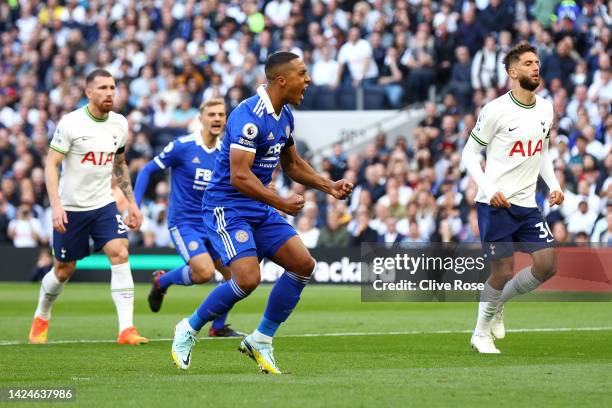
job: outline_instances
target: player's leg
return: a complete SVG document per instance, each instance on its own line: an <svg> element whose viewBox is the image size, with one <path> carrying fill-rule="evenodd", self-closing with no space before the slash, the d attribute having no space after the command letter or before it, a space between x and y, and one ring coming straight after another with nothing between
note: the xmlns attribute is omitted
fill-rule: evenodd
<svg viewBox="0 0 612 408"><path fill-rule="evenodd" d="M209 337L245 337L246 334L235 330L228 324L226 322L229 311L222 314L213 320L209 329ZM215 267L221 274L223 278L219 285L223 284L231 278L231 273L230 268L222 265L221 259L213 248L209 248L210 255L217 254L214 263Z"/></svg>
<svg viewBox="0 0 612 408"><path fill-rule="evenodd" d="M178 225L170 228L170 235L175 247L185 262L187 264L166 272L159 270L154 272L152 286L148 298L149 307L154 312L158 312L160 309L168 288L173 285L188 286L195 284L205 283L214 276L214 265L204 241L205 233L202 227L187 224L183 225Z"/></svg>
<svg viewBox="0 0 612 408"><path fill-rule="evenodd" d="M490 262L491 274L485 283L483 291L481 292L476 325L471 340L471 344L478 352L486 354L496 354L500 351L495 347L491 333L492 327L498 308L502 291L507 282L512 278L513 264L514 266L513 256L512 233L518 228L507 209L495 208L478 202L477 207L479 225L483 247Z"/></svg>
<svg viewBox="0 0 612 408"><path fill-rule="evenodd" d="M179 225L170 228L170 236L178 252L187 264L164 274L160 277L159 285L161 289L165 291L172 285L177 285L188 286L195 284L204 283L211 279L214 274L214 266L211 258L207 253L207 249L202 238L205 234L199 227L188 225ZM207 255L203 257L200 255Z"/></svg>
<svg viewBox="0 0 612 408"><path fill-rule="evenodd" d="M508 283L504 288L500 301L503 304L514 297L534 290L544 282L552 277L556 271L556 253L554 249L554 239L545 221L540 213L538 209L529 209L525 208L521 209L524 221L520 228L516 233L516 239L521 242L523 249L531 254L533 265L525 268L518 272Z"/></svg>
<svg viewBox="0 0 612 408"><path fill-rule="evenodd" d="M256 341L270 343L278 328L289 316L299 301L303 289L309 281L315 266L315 262L308 250L298 236L292 236L270 259L285 269L284 273L280 276L271 291L265 311L259 324L253 335Z"/></svg>
<svg viewBox="0 0 612 408"><path fill-rule="evenodd" d="M53 268L42 278L39 294L38 304L34 316L29 335L29 342L35 344L43 344L48 342L48 327L51 316L52 305L58 297L67 282L73 274L75 269L76 261L66 263L55 260Z"/></svg>
<svg viewBox="0 0 612 408"><path fill-rule="evenodd" d="M191 361L191 351L195 343L196 336L205 324L225 314L232 308L234 304L248 296L258 285L260 280L259 263L257 256L248 255L231 261L230 268L232 272L232 278L215 287L190 317L182 320L176 325L172 349L172 356L175 363L180 369L188 369Z"/></svg>
<svg viewBox="0 0 612 408"><path fill-rule="evenodd" d="M281 275L273 287L263 316L256 330L244 339L241 345L241 351L245 352L255 359L264 372L273 373L280 373L273 356L272 340L279 327L290 315L300 299L301 293L308 282L315 266L314 260L295 231L276 211L272 210L264 224L256 230L257 247L266 248L265 254L273 261L284 268L285 272Z"/></svg>
<svg viewBox="0 0 612 408"><path fill-rule="evenodd" d="M133 323L134 297L134 284L130 266L127 233L127 228L118 212L115 202L97 210L97 217L91 233L96 251L102 249L110 261L111 267L111 295L117 311L119 327L118 343L134 345L148 343L148 339L139 335Z"/></svg>
<svg viewBox="0 0 612 408"><path fill-rule="evenodd" d="M180 369L186 369L190 366L191 351L195 342L195 337L206 323L211 321L229 311L235 303L243 299L258 286L260 279L259 262L252 230L247 221L238 214L236 210L226 210L220 207L214 208L205 208L203 212L203 219L207 229L208 237L213 247L220 255L224 265L229 265L232 275L230 279L213 289L207 297L190 317L179 322L175 328L174 340L172 346L172 356L175 363Z"/></svg>
<svg viewBox="0 0 612 408"><path fill-rule="evenodd" d="M492 332L501 333L499 327L500 322L497 317L498 313L502 313L500 309L500 299L504 285L511 279L513 270L514 260L512 255L490 262L491 275L485 283L483 291L481 293L478 311L477 322L471 340L472 347L482 354L498 354L499 350L494 346ZM504 337L501 334L499 338ZM503 320L501 324L503 328Z"/></svg>
<svg viewBox="0 0 612 408"><path fill-rule="evenodd" d="M118 343L134 345L148 343L148 339L139 335L133 323L134 297L134 284L128 258L128 240L123 238L117 238L104 243L103 250L111 264L111 295L117 311L119 326L119 330Z"/></svg>
<svg viewBox="0 0 612 408"><path fill-rule="evenodd" d="M247 296L258 286L260 281L259 262L257 256L249 255L231 261L229 267L232 277L227 281L217 286L208 296L195 312L188 320L192 328L198 331L208 322L229 311L235 303Z"/></svg>
<svg viewBox="0 0 612 408"><path fill-rule="evenodd" d="M66 212L69 222L66 226L66 232L62 234L53 230L54 267L42 278L38 302L29 336L30 343L46 343L48 339L48 328L52 306L73 274L75 270L76 261L85 257L89 254L89 232L92 226L93 216L90 212Z"/></svg>

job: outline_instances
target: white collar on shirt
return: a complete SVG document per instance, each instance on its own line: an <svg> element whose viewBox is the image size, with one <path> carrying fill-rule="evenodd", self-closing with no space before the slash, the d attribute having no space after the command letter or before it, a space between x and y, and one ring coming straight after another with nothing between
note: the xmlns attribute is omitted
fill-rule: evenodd
<svg viewBox="0 0 612 408"><path fill-rule="evenodd" d="M220 144L220 139L217 139L217 141L216 145L212 148L208 148L204 143L199 129L193 133L193 134L196 144L202 147L205 152L210 153L214 152L215 151L219 148Z"/></svg>
<svg viewBox="0 0 612 408"><path fill-rule="evenodd" d="M273 106L268 94L267 93L265 85L261 84L257 89L257 93L264 102L264 104L266 108L267 113L273 116L276 120L280 120L280 116L275 113L274 106Z"/></svg>

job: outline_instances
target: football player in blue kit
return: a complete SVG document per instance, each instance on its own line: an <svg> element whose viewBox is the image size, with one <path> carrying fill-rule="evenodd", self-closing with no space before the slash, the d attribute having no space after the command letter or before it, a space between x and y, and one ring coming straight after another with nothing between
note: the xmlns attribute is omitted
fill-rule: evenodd
<svg viewBox="0 0 612 408"><path fill-rule="evenodd" d="M214 289L194 313L177 324L172 349L173 360L180 369L187 369L191 361L191 353L198 333L205 323L226 312L237 302L244 298L258 286L260 279L259 259L267 257L285 269L271 290L266 308L257 329L240 343L240 351L255 360L263 372L281 374L273 355L272 340L280 324L287 319L298 302L303 289L308 282L315 266L315 262L292 226L277 211L296 215L304 205L304 197L297 195L282 197L265 187L270 183L273 171L279 162L285 174L294 181L327 193L338 199L346 199L354 186L346 180L332 181L321 176L307 163L299 157L293 140L294 118L288 104L299 105L310 82L306 66L296 54L279 51L268 58L265 65L267 84L259 87L256 94L240 103L230 115L219 155L216 162L213 177L206 190L203 205L203 218L212 244L231 271L231 279Z"/></svg>
<svg viewBox="0 0 612 408"><path fill-rule="evenodd" d="M202 199L204 191L212 176L215 160L219 151L219 137L224 130L226 122L226 109L223 99L217 98L205 101L201 104L199 118L202 128L192 134L178 138L167 145L161 153L143 167L138 175L134 190L137 204L141 205L142 199L152 174L167 168L171 168L171 191L168 215L168 225L173 243L186 264L171 271L155 271L152 288L148 297L149 306L153 312L158 312L168 288L173 284L187 286L208 282L214 276L215 264L226 280L230 277L229 270L221 265L220 257L209 242L201 217ZM243 335L225 324L227 313L215 317L209 330L209 337L237 337Z"/></svg>

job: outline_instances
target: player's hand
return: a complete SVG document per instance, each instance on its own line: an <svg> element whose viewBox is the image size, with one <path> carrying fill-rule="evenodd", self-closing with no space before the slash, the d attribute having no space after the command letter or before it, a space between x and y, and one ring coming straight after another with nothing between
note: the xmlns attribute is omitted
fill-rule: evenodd
<svg viewBox="0 0 612 408"><path fill-rule="evenodd" d="M68 222L67 214L65 210L60 205L52 207L52 220L53 228L57 231L62 234L66 232L66 228L65 226Z"/></svg>
<svg viewBox="0 0 612 408"><path fill-rule="evenodd" d="M128 217L126 218L125 223L130 229L137 230L141 227L143 220L143 215L137 205L133 200L129 205L128 212Z"/></svg>
<svg viewBox="0 0 612 408"><path fill-rule="evenodd" d="M564 194L560 191L552 191L549 195L548 200L550 207L551 207L556 204L556 205L560 205L563 203L564 199Z"/></svg>
<svg viewBox="0 0 612 408"><path fill-rule="evenodd" d="M282 205L278 209L285 213L289 214L293 216L297 215L300 210L304 207L305 201L302 195L294 195L283 199Z"/></svg>
<svg viewBox="0 0 612 408"><path fill-rule="evenodd" d="M347 198L352 192L354 187L352 183L344 179L340 180L332 183L332 189L329 193L337 199L343 200Z"/></svg>
<svg viewBox="0 0 612 408"><path fill-rule="evenodd" d="M511 205L501 191L497 191L492 197L490 201L490 203L493 207L500 208L509 208L512 206Z"/></svg>

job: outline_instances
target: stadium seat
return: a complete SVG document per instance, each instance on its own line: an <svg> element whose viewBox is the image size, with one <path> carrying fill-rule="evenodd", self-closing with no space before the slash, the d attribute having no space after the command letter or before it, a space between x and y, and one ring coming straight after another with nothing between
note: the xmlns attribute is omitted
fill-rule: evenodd
<svg viewBox="0 0 612 408"><path fill-rule="evenodd" d="M356 89L352 87L342 88L339 92L338 105L339 105L337 109L346 110L355 110L357 105L356 98Z"/></svg>
<svg viewBox="0 0 612 408"><path fill-rule="evenodd" d="M368 110L368 109L372 110L383 109L385 106L385 93L383 87L368 87L364 89L364 109Z"/></svg>
<svg viewBox="0 0 612 408"><path fill-rule="evenodd" d="M316 109L318 88L314 86L308 88L304 94L304 98L301 104L297 108L300 110L309 110Z"/></svg>
<svg viewBox="0 0 612 408"><path fill-rule="evenodd" d="M331 110L338 109L336 101L336 91L326 87L316 87L316 102L312 109L321 110Z"/></svg>

